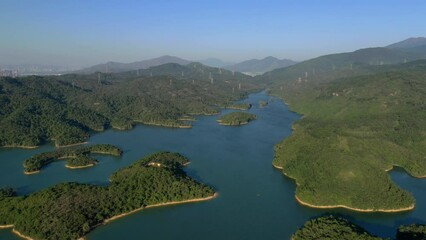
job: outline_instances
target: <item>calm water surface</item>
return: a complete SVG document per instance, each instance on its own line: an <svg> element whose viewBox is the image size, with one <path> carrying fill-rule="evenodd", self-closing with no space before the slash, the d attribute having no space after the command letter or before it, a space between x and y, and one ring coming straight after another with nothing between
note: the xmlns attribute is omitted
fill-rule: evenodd
<svg viewBox="0 0 426 240"><path fill-rule="evenodd" d="M329 213L336 213L349 218L374 233L383 236L393 236L397 225L404 223L426 223L426 179L414 179L401 170L392 171L391 176L399 185L413 193L417 200L416 210L407 213L387 214L377 214L355 213L343 210L315 210L300 206L294 201L295 184L271 166L274 145L291 134L291 126L299 117L279 100L262 93L251 94L245 101L254 105L248 112L258 115L258 119L245 126L237 127L222 126L216 123L217 116L199 117L192 129L173 129L145 126L138 126L129 131L118 131L110 130L91 136L89 144L108 143L121 147L124 151L123 157L119 158L100 156L101 163L93 168L78 170L71 170L64 168L64 162L57 162L43 169L39 175L23 175L22 161L36 153L53 150L53 145L46 145L34 150L10 149L0 149L0 186L10 186L16 188L19 194L27 194L60 182L73 181L97 184L107 184L109 175L146 155L159 151L175 151L183 154L191 159L191 164L185 168L189 175L214 187L220 196L212 201L148 209L99 227L88 235L88 240L120 239L214 239L289 239L294 231L310 218ZM0 230L0 239L20 239L7 230ZM258 108L259 100L270 100L269 106L263 108ZM223 114L232 110L223 110Z"/></svg>

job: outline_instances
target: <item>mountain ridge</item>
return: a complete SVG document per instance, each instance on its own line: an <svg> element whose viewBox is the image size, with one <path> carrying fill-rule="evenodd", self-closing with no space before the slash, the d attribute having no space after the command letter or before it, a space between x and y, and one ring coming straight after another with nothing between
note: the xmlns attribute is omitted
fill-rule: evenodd
<svg viewBox="0 0 426 240"><path fill-rule="evenodd" d="M222 67L229 70L250 73L262 73L270 71L278 68L287 67L295 64L296 62L292 60L288 59L280 59L270 56L269 56L262 59L252 59L248 60L232 65Z"/></svg>
<svg viewBox="0 0 426 240"><path fill-rule="evenodd" d="M147 69L147 68L161 65L169 63L176 63L182 65L186 65L192 62L191 61L174 56L164 55L159 57L140 61L128 63L115 62L111 61L105 63L94 65L93 66L76 71L73 73L85 74L89 74L97 72L102 72L113 73L122 72L141 69Z"/></svg>
<svg viewBox="0 0 426 240"><path fill-rule="evenodd" d="M397 49L418 48L416 47L426 46L426 38L424 37L412 37L402 41L391 44L387 46L386 47L386 48Z"/></svg>

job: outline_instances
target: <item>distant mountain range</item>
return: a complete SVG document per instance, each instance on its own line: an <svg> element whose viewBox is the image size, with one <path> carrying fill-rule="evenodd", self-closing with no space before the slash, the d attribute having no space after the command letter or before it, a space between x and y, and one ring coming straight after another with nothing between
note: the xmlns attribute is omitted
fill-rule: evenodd
<svg viewBox="0 0 426 240"><path fill-rule="evenodd" d="M218 67L237 72L242 72L251 75L258 75L266 72L279 73L278 75L286 74L294 78L303 77L306 75L352 68L358 65L379 65L396 64L426 58L426 38L419 37L417 38L410 38L400 42L395 43L385 47L381 47L361 49L353 52L333 54L322 56L298 63L292 60L286 59L280 59L270 56L263 59L253 59L234 64L213 58L197 61L211 67ZM111 62L100 64L76 71L73 73L88 74L98 72L107 72L112 73L123 72L141 69L146 69L164 64L173 63L181 65L187 65L196 61L192 61L173 56L167 55L152 59L129 63Z"/></svg>
<svg viewBox="0 0 426 240"><path fill-rule="evenodd" d="M192 62L198 62L211 67L221 67L228 70L240 72L259 74L278 68L289 66L296 63L294 61L286 59L281 60L273 57L267 57L260 60L254 59L235 64L214 58L210 58L198 61L190 61L178 57L165 55L167 56L130 63L111 62L95 65L87 68L75 71L74 73L83 74L89 74L97 72L107 72L112 73L123 72L141 69L147 69L151 67L159 66L164 64L173 63L181 65L187 65Z"/></svg>
<svg viewBox="0 0 426 240"><path fill-rule="evenodd" d="M418 37L416 38L409 38L405 40L399 42L386 46L386 48L397 49L408 49L413 48L422 47L426 46L426 38L422 37Z"/></svg>
<svg viewBox="0 0 426 240"><path fill-rule="evenodd" d="M401 64L399 63L409 62L421 59L426 59L426 43L425 38L412 38L384 47L368 48L357 50L353 52L342 53L326 55L301 62L291 66L273 70L264 74L265 78L275 82L285 78L287 81L310 82L314 81L316 82L329 81L334 80L331 78L350 76L359 71L368 71L368 66Z"/></svg>
<svg viewBox="0 0 426 240"><path fill-rule="evenodd" d="M211 67L223 67L228 65L232 65L236 63L228 62L215 58L209 58L207 59L196 61Z"/></svg>
<svg viewBox="0 0 426 240"><path fill-rule="evenodd" d="M96 72L106 72L113 73L122 72L140 69L144 69L169 63L176 63L182 65L187 65L192 61L185 60L174 56L170 56L166 55L167 56L162 56L157 58L151 59L135 62L130 63L110 62L96 65L77 71L74 73L89 74Z"/></svg>
<svg viewBox="0 0 426 240"><path fill-rule="evenodd" d="M232 65L224 66L223 68L234 71L242 72L246 73L250 73L253 75L259 74L279 68L287 67L295 64L296 62L292 60L287 59L283 59L281 60L277 58L270 56L263 59L253 59L245 61Z"/></svg>

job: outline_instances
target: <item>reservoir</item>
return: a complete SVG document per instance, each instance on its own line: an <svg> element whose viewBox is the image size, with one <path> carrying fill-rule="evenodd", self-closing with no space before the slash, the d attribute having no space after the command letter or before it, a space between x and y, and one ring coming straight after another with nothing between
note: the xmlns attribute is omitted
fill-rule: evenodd
<svg viewBox="0 0 426 240"><path fill-rule="evenodd" d="M43 169L38 175L23 175L23 160L35 154L55 149L51 143L35 149L0 149L0 187L9 186L15 188L20 195L30 193L63 182L70 181L103 185L108 184L108 177L114 172L149 154L159 151L180 152L192 161L184 170L192 177L214 187L219 194L218 198L208 201L147 209L98 227L87 236L88 240L128 239L287 239L310 218L331 213L346 217L365 228L372 233L384 237L394 237L398 225L409 223L426 223L426 179L415 179L406 174L403 170L397 169L390 173L390 177L403 188L412 192L416 200L416 207L413 211L402 213L358 213L340 209L330 210L319 210L300 206L294 199L295 183L286 177L278 170L273 168L271 163L274 155L274 145L290 135L292 124L301 117L291 111L281 100L269 96L264 92L249 95L243 102L249 102L254 106L246 112L257 114L257 119L244 126L236 127L219 125L215 120L221 116L199 116L191 129L174 129L139 125L128 131L110 130L92 135L88 144L106 143L115 145L123 149L124 153L120 158L98 156L100 163L92 168L71 170L64 167L65 161L53 163ZM21 239L12 233L10 229L0 230L0 239ZM270 102L266 107L260 109L259 104L261 100ZM221 114L229 113L236 110L223 110Z"/></svg>

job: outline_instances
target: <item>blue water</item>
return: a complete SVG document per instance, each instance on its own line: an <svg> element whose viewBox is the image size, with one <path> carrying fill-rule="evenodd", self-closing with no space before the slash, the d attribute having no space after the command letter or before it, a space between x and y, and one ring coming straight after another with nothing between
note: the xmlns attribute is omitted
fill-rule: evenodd
<svg viewBox="0 0 426 240"><path fill-rule="evenodd" d="M100 156L100 164L92 168L77 170L64 169L64 162L57 162L43 169L40 174L24 176L22 164L24 159L36 153L52 150L53 145L46 145L34 150L12 149L0 149L0 186L10 186L16 188L19 194L27 194L60 182L71 181L98 184L108 184L108 176L122 167L126 166L146 155L159 151L171 151L180 152L191 159L191 164L185 169L189 175L214 187L220 196L211 201L148 209L117 220L96 229L88 235L88 240L120 239L289 239L292 233L310 218L329 213L336 213L347 217L376 234L383 236L394 236L396 226L405 223L426 223L426 179L414 179L401 170L392 171L391 176L399 185L413 193L417 200L416 210L406 213L384 214L358 213L342 210L316 210L298 205L294 198L295 186L294 182L283 175L271 166L274 145L291 134L291 125L301 117L290 111L281 100L274 99L264 108L258 108L259 100L271 100L271 97L262 92L250 95L244 102L251 102L253 106L248 112L256 114L258 119L240 127L222 126L216 123L217 116L198 117L192 129L172 129L140 125L129 131L118 131L110 130L93 135L88 144L109 143L121 147L124 151L123 157L119 158ZM0 230L0 239L20 239L7 230ZM222 114L230 112L235 110L224 110Z"/></svg>

